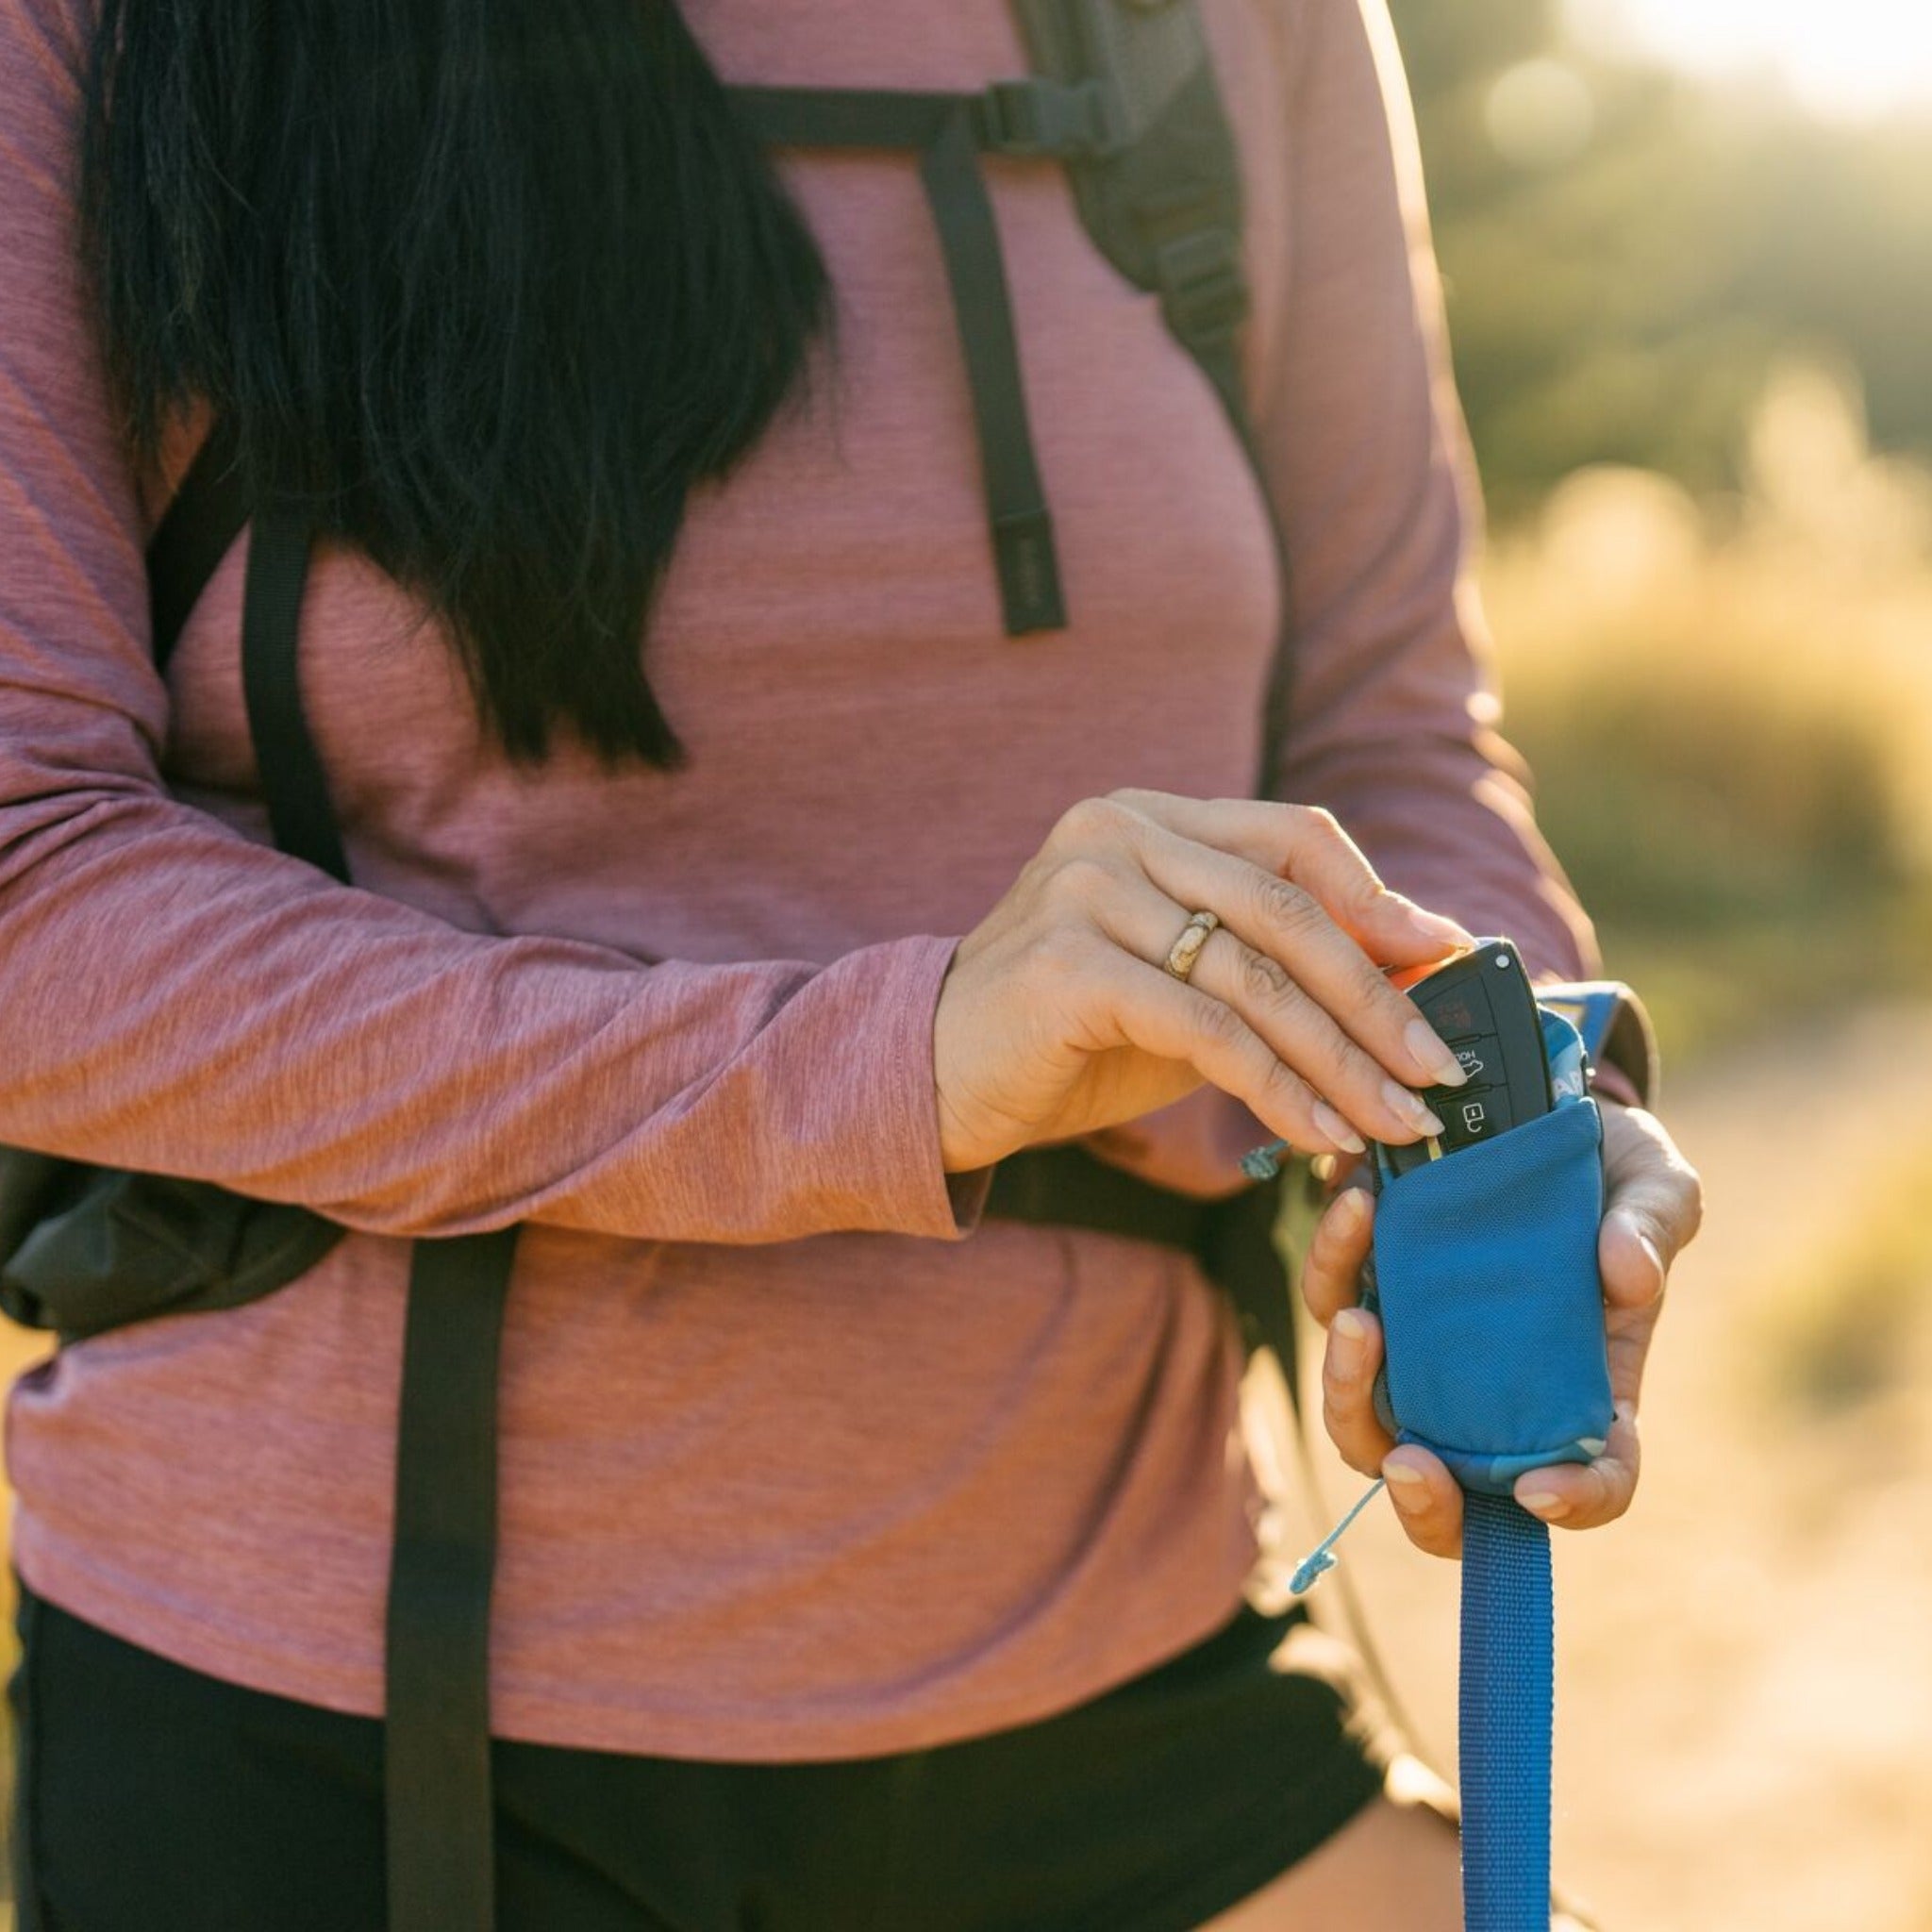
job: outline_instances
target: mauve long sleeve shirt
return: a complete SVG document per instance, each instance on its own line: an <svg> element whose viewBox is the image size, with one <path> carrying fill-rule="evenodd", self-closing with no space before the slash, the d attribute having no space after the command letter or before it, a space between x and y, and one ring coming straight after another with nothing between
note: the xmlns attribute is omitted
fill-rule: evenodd
<svg viewBox="0 0 1932 1932"><path fill-rule="evenodd" d="M1050 635L1003 635L966 382L941 258L911 155L813 152L781 159L837 284L839 344L739 473L694 499L648 645L653 686L693 756L686 771L608 774L568 739L541 772L513 769L481 734L445 638L365 558L325 547L301 617L302 686L356 881L346 887L271 847L239 683L240 542L196 608L164 681L151 665L142 549L193 441L186 425L160 475L135 475L113 433L76 261L73 176L87 0L0 0L0 1141L309 1204L352 1231L294 1286L237 1312L156 1322L66 1349L14 1388L7 1425L20 1571L50 1601L192 1669L347 1712L378 1712L402 1313L411 1239L521 1224L502 1381L502 1541L491 1678L496 1729L514 1739L700 1757L785 1759L902 1750L1047 1715L1176 1653L1233 1613L1255 1556L1255 1477L1237 1425L1241 1351L1229 1312L1189 1257L1116 1236L983 1219L986 1176L942 1173L933 1091L932 1016L953 952L1074 801L1126 784L1218 796L1252 787L1282 594L1257 484L1200 373L1089 240L1054 162L987 162L1071 620ZM1278 761L1282 796L1329 806L1394 886L1568 974L1590 963L1590 932L1534 830L1521 770L1500 739L1468 555L1477 515L1401 75L1380 0L1205 0L1247 178L1248 375L1270 491L1291 548L1298 675ZM1009 11L989 0L691 0L691 24L728 80L958 91L1024 71ZM1212 1089L1091 1141L1108 1158L1187 1192L1224 1192L1258 1123Z"/></svg>

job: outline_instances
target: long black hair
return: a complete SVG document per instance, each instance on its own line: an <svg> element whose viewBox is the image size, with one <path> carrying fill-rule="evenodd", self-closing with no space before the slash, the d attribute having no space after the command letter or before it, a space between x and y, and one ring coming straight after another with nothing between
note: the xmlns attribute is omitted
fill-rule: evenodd
<svg viewBox="0 0 1932 1932"><path fill-rule="evenodd" d="M108 367L133 453L151 457L174 409L205 399L236 422L248 487L298 492L322 528L358 542L448 624L485 722L517 760L541 761L562 720L604 758L675 767L685 757L643 675L643 628L693 484L724 475L753 444L797 381L830 299L815 244L671 0L103 0L88 80L81 158L82 230Z"/></svg>

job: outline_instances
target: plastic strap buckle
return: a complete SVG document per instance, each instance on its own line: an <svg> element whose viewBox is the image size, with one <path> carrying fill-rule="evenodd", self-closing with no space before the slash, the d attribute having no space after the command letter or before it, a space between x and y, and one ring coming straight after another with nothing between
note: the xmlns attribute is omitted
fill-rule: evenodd
<svg viewBox="0 0 1932 1932"><path fill-rule="evenodd" d="M1223 227L1205 227L1181 235L1158 247L1155 254L1164 312L1174 334L1190 343L1230 334L1248 313L1248 294L1235 237Z"/></svg>
<svg viewBox="0 0 1932 1932"><path fill-rule="evenodd" d="M1091 80L1070 85L1041 78L994 82L978 97L982 146L1007 156L1103 158L1119 151L1127 142L1127 115L1118 91L1106 81Z"/></svg>
<svg viewBox="0 0 1932 1932"><path fill-rule="evenodd" d="M1618 981L1600 980L1540 986L1537 991L1538 1003L1558 1013L1577 1028L1591 1064L1615 1067L1630 1080L1642 1106L1655 1109L1660 1079L1659 1052L1655 1028L1642 1002L1627 985Z"/></svg>

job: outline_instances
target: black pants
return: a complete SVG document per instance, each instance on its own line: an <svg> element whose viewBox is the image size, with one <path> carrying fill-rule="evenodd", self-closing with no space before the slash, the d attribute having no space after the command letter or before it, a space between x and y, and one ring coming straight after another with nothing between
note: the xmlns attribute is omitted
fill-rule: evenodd
<svg viewBox="0 0 1932 1932"><path fill-rule="evenodd" d="M912 1754L816 1764L718 1764L496 1742L499 1932L1186 1932L1260 1887L1334 1832L1381 1790L1381 1755L1354 1718L1346 1679L1294 1656L1327 1643L1300 1620L1242 1613L1206 1644L1083 1707L1030 1725ZM20 1763L15 1828L21 1932L380 1932L382 1924L381 1724L231 1686L123 1642L22 1591L23 1659L12 1685Z"/></svg>

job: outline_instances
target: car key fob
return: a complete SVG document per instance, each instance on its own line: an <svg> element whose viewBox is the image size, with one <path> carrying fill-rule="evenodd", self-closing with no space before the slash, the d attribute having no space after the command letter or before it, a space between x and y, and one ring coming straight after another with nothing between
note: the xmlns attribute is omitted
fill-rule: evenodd
<svg viewBox="0 0 1932 1932"><path fill-rule="evenodd" d="M1442 1137L1399 1146L1373 1144L1377 1181L1392 1178L1424 1163L1494 1137L1551 1109L1553 1095L1541 1011L1519 952L1507 940L1490 940L1439 966L1412 970L1395 977L1470 1075L1465 1086L1429 1088L1422 1096L1446 1126Z"/></svg>

